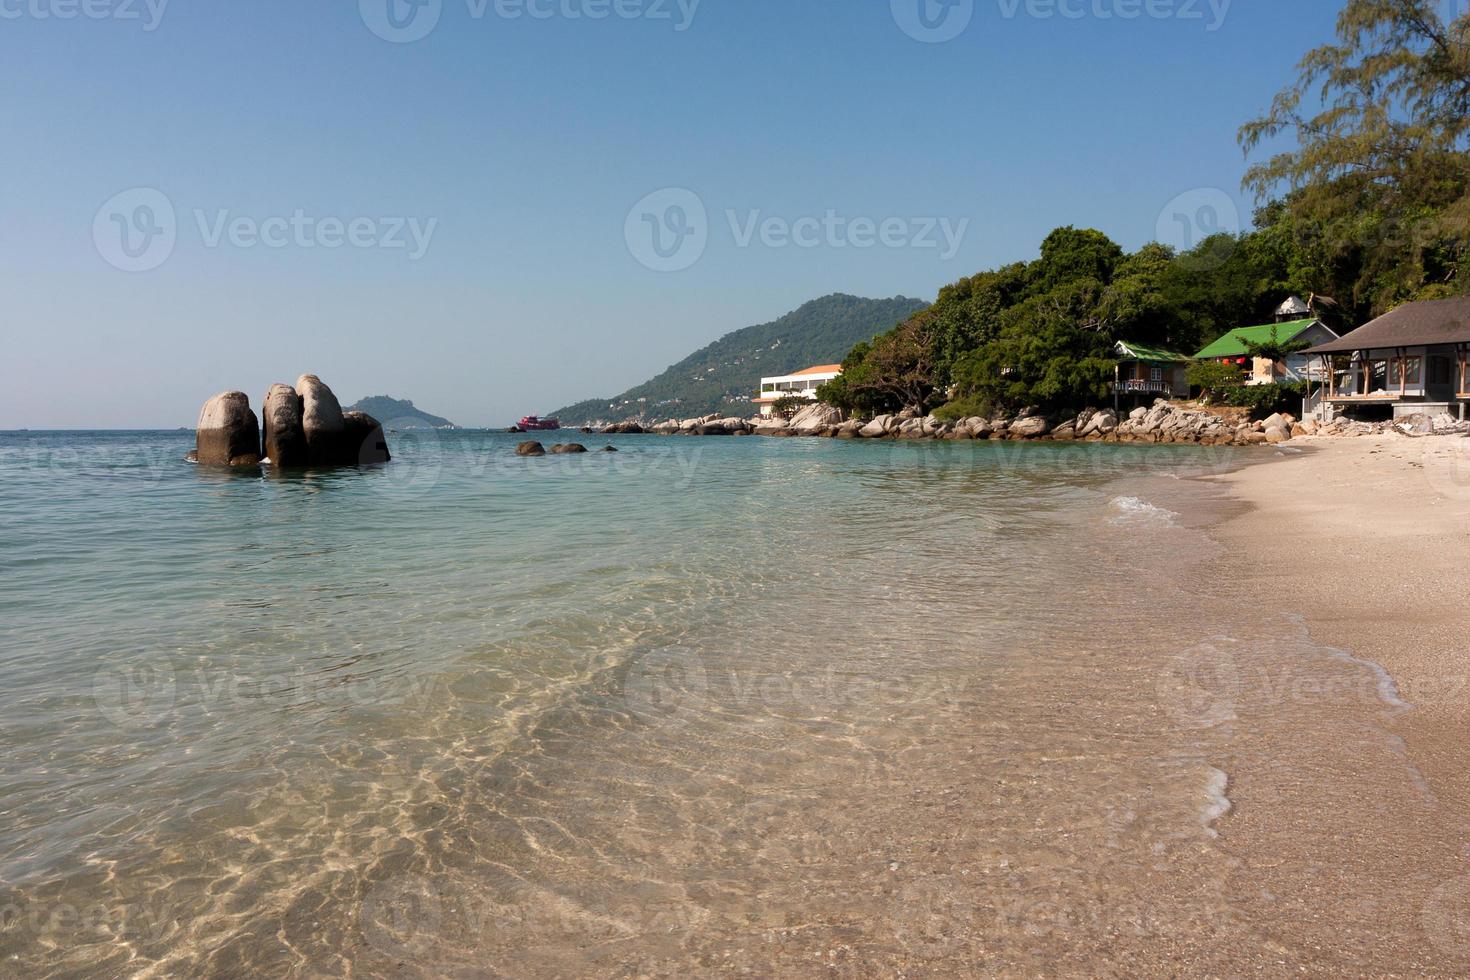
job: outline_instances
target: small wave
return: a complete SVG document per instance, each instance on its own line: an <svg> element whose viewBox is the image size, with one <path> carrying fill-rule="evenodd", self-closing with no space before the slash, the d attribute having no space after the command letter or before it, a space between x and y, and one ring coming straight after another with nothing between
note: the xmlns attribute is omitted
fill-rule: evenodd
<svg viewBox="0 0 1470 980"><path fill-rule="evenodd" d="M1357 657L1345 650L1333 647L1322 647L1328 655L1337 660L1367 669L1376 679L1376 694L1385 705L1400 712L1411 710L1413 706L1402 698L1397 684L1388 670L1383 666L1375 661ZM1283 617L1295 626L1303 636L1310 641L1310 629L1305 617L1299 614L1287 614Z"/></svg>
<svg viewBox="0 0 1470 980"><path fill-rule="evenodd" d="M1176 518L1180 515L1136 497L1123 496L1113 498L1109 505L1118 513L1109 520L1113 525L1134 524L1150 524L1158 526L1176 526Z"/></svg>
<svg viewBox="0 0 1470 980"><path fill-rule="evenodd" d="M1210 768L1207 774L1205 788L1206 801L1200 812L1201 823L1212 837L1218 837L1218 832L1212 825L1231 811L1232 803L1227 794L1229 781L1227 773L1218 769Z"/></svg>

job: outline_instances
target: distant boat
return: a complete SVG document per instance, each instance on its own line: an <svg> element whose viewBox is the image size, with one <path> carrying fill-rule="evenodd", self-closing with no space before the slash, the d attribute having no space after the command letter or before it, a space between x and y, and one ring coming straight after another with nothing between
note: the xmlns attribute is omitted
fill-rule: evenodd
<svg viewBox="0 0 1470 980"><path fill-rule="evenodd" d="M557 418L542 419L537 416L525 416L518 423L518 427L525 431L544 431L559 430L562 426Z"/></svg>

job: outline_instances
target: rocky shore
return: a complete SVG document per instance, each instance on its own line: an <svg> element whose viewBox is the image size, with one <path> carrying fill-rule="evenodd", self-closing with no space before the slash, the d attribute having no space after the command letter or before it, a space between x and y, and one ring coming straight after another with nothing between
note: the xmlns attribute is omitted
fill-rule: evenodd
<svg viewBox="0 0 1470 980"><path fill-rule="evenodd" d="M1186 407L1159 400L1151 407L1141 407L1120 415L1111 409L1086 409L1075 416L1058 417L1026 412L1015 416L975 417L949 421L907 413L864 419L844 419L840 410L816 403L789 420L767 419L754 420L716 416L660 422L646 427L638 423L617 423L597 430L606 435L647 433L667 435L800 437L857 439L1034 441L1230 445L1257 445L1282 443L1296 436L1316 433L1314 423L1301 423L1290 415L1274 415L1263 421L1236 421L1206 409Z"/></svg>

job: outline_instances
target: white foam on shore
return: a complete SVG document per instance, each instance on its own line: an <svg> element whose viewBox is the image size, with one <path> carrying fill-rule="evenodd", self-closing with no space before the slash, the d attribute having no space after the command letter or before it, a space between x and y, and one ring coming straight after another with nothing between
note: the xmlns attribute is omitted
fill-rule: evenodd
<svg viewBox="0 0 1470 980"><path fill-rule="evenodd" d="M1338 648L1322 645L1321 649L1334 659L1367 669L1376 678L1376 694L1388 706L1400 711L1412 710L1412 705L1402 699L1398 688L1389 671L1377 662L1357 657L1347 651ZM1310 627L1305 617L1298 614L1286 614L1285 618L1293 623L1301 630L1302 634L1310 640Z"/></svg>
<svg viewBox="0 0 1470 980"><path fill-rule="evenodd" d="M1211 767L1207 772L1205 790L1206 802L1200 812L1200 821L1211 837L1218 837L1218 832L1212 825L1218 820L1228 814L1232 808L1232 803L1227 794L1229 779L1225 772Z"/></svg>
<svg viewBox="0 0 1470 980"><path fill-rule="evenodd" d="M1108 521L1113 525L1136 524L1175 527L1178 514L1133 496L1121 496L1111 499L1110 506L1118 513Z"/></svg>

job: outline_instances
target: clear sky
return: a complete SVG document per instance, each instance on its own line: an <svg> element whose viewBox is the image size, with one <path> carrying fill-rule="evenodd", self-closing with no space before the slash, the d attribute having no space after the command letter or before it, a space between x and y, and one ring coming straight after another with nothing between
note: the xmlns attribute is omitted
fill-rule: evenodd
<svg viewBox="0 0 1470 980"><path fill-rule="evenodd" d="M931 298L945 282L1035 253L1046 232L1063 223L1100 228L1131 249L1163 234L1176 242L1197 216L1249 215L1236 127L1266 107L1305 50L1330 38L1338 3L1318 0L686 0L37 0L0 0L0 53L7 85L0 107L0 334L0 428L189 426L208 395L239 387L257 406L269 383L315 371L345 400L388 393L465 424L495 424L626 389L729 330L772 319L826 292Z"/></svg>

